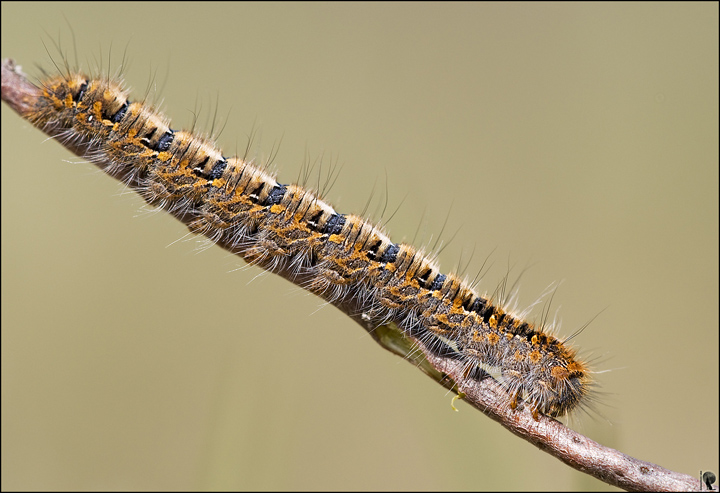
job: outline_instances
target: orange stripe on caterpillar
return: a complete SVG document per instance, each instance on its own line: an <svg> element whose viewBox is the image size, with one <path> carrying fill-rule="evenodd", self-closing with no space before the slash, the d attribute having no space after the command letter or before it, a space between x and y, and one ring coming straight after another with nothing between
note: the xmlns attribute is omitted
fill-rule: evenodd
<svg viewBox="0 0 720 493"><path fill-rule="evenodd" d="M456 276L442 274L429 258L408 244L395 244L379 229L358 216L340 214L309 190L297 185L282 185L257 165L238 157L225 157L213 141L190 132L171 129L169 119L148 104L131 101L119 82L69 73L47 79L26 118L63 143L81 151L84 157L137 191L148 203L165 209L186 224L192 232L202 235L253 264L281 275L336 305L351 305L368 320L378 325L392 321L407 334L422 340L431 350L453 353L465 363L469 378L480 370L495 370L509 397L508 405L514 408L521 400L536 413L560 416L580 406L592 385L589 369L566 344L532 324L510 314L476 293Z"/></svg>

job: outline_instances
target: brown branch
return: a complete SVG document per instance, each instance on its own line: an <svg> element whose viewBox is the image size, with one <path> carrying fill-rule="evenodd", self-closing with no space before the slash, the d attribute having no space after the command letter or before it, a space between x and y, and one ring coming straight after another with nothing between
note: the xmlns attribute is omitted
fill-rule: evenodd
<svg viewBox="0 0 720 493"><path fill-rule="evenodd" d="M363 319L360 309L350 301L337 307L364 328L384 348L410 361L443 386L461 395L464 400L515 434L572 467L611 485L633 491L690 491L702 489L701 481L691 476L674 472L653 464L639 460L602 445L566 427L555 419L542 415L535 419L529 410L520 408L513 410L508 404L510 398L493 378L476 379L466 376L463 362L449 356L435 354L419 340L408 338L393 323L377 327ZM40 92L25 76L12 60L7 59L2 62L2 100L22 116L26 116ZM289 271L282 271L277 273L300 286L307 285L309 280ZM66 145L70 151L82 157L83 150Z"/></svg>

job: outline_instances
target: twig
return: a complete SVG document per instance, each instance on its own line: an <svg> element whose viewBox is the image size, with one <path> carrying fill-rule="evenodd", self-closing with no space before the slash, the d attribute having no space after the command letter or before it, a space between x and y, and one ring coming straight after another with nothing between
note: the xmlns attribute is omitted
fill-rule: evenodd
<svg viewBox="0 0 720 493"><path fill-rule="evenodd" d="M702 490L701 482L696 478L668 470L657 465L639 460L602 445L566 427L555 419L542 415L534 418L531 411L521 408L513 410L508 404L510 398L493 378L477 378L467 375L463 363L450 355L436 354L419 340L408 337L392 323L378 327L363 320L360 308L350 301L337 307L364 328L384 348L407 359L443 386L461 395L464 400L518 436L526 440L575 469L591 475L604 482L630 491L685 491ZM40 93L40 89L30 83L12 59L2 61L2 100L23 117L29 112ZM276 273L301 286L308 285L310 280L287 270ZM71 152L83 157L83 150L64 143ZM219 244L223 248L232 251L227 245ZM175 215L182 221L184 217Z"/></svg>

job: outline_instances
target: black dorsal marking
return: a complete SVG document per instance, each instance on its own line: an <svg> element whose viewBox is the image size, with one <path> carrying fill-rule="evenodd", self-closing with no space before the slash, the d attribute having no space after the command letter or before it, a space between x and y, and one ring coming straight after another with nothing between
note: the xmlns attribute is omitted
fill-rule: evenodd
<svg viewBox="0 0 720 493"><path fill-rule="evenodd" d="M227 167L227 158L223 157L222 159L218 161L214 164L208 177L209 180L213 180L221 178L224 172Z"/></svg>
<svg viewBox="0 0 720 493"><path fill-rule="evenodd" d="M122 120L122 119L125 115L126 114L129 107L129 101L126 101L122 107L113 115L111 115L110 120L113 123L117 123Z"/></svg>
<svg viewBox="0 0 720 493"><path fill-rule="evenodd" d="M167 151L170 147L174 138L174 132L171 128L163 134L163 135L158 141L157 145L155 147L155 151L162 152Z"/></svg>
<svg viewBox="0 0 720 493"><path fill-rule="evenodd" d="M447 278L447 276L443 274L440 274L436 276L431 285L428 289L432 291L436 291L441 289L444 283Z"/></svg>
<svg viewBox="0 0 720 493"><path fill-rule="evenodd" d="M341 232L346 221L345 215L339 214L333 214L327 222L324 227L322 233L331 235L335 234L339 234Z"/></svg>
<svg viewBox="0 0 720 493"><path fill-rule="evenodd" d="M284 196L287 191L287 185L277 184L272 189L265 200L263 205L268 206L279 204L282 200Z"/></svg>
<svg viewBox="0 0 720 493"><path fill-rule="evenodd" d="M397 260L397 256L399 252L399 246L395 244L391 244L383 253L379 260L380 262L385 263L393 263Z"/></svg>

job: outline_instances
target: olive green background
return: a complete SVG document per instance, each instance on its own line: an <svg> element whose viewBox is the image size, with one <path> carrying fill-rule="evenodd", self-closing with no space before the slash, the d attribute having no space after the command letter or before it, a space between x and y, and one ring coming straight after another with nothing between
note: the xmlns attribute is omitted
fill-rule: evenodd
<svg viewBox="0 0 720 493"><path fill-rule="evenodd" d="M530 305L550 283L562 281L549 310L561 307L562 335L568 335L598 315L574 342L598 369L600 417L577 414L570 424L593 439L632 455L693 476L718 466L718 4L173 4L2 3L2 57L13 57L32 75L54 69L45 48L59 39L71 54L71 27L82 67L117 67L126 55L125 78L139 100L150 86L176 127L189 127L198 112L198 128L209 130L215 109L225 155L242 152L253 129L257 132L253 154L263 161L282 140L275 166L281 183L295 182L304 161L318 162L323 173L342 165L336 183L325 196L340 212L361 212L374 190L367 216L385 222L392 238L432 249L442 229L439 261L444 273L465 265L471 279L490 258L478 291L492 293L510 268L510 281L522 273L519 307ZM261 273L216 247L200 252L181 224L165 213L143 214L141 199L29 126L3 104L2 115L2 489L480 489L599 489L604 485L563 465L462 403L453 413L449 394L413 367L377 346L363 330L332 307L278 277Z"/></svg>

